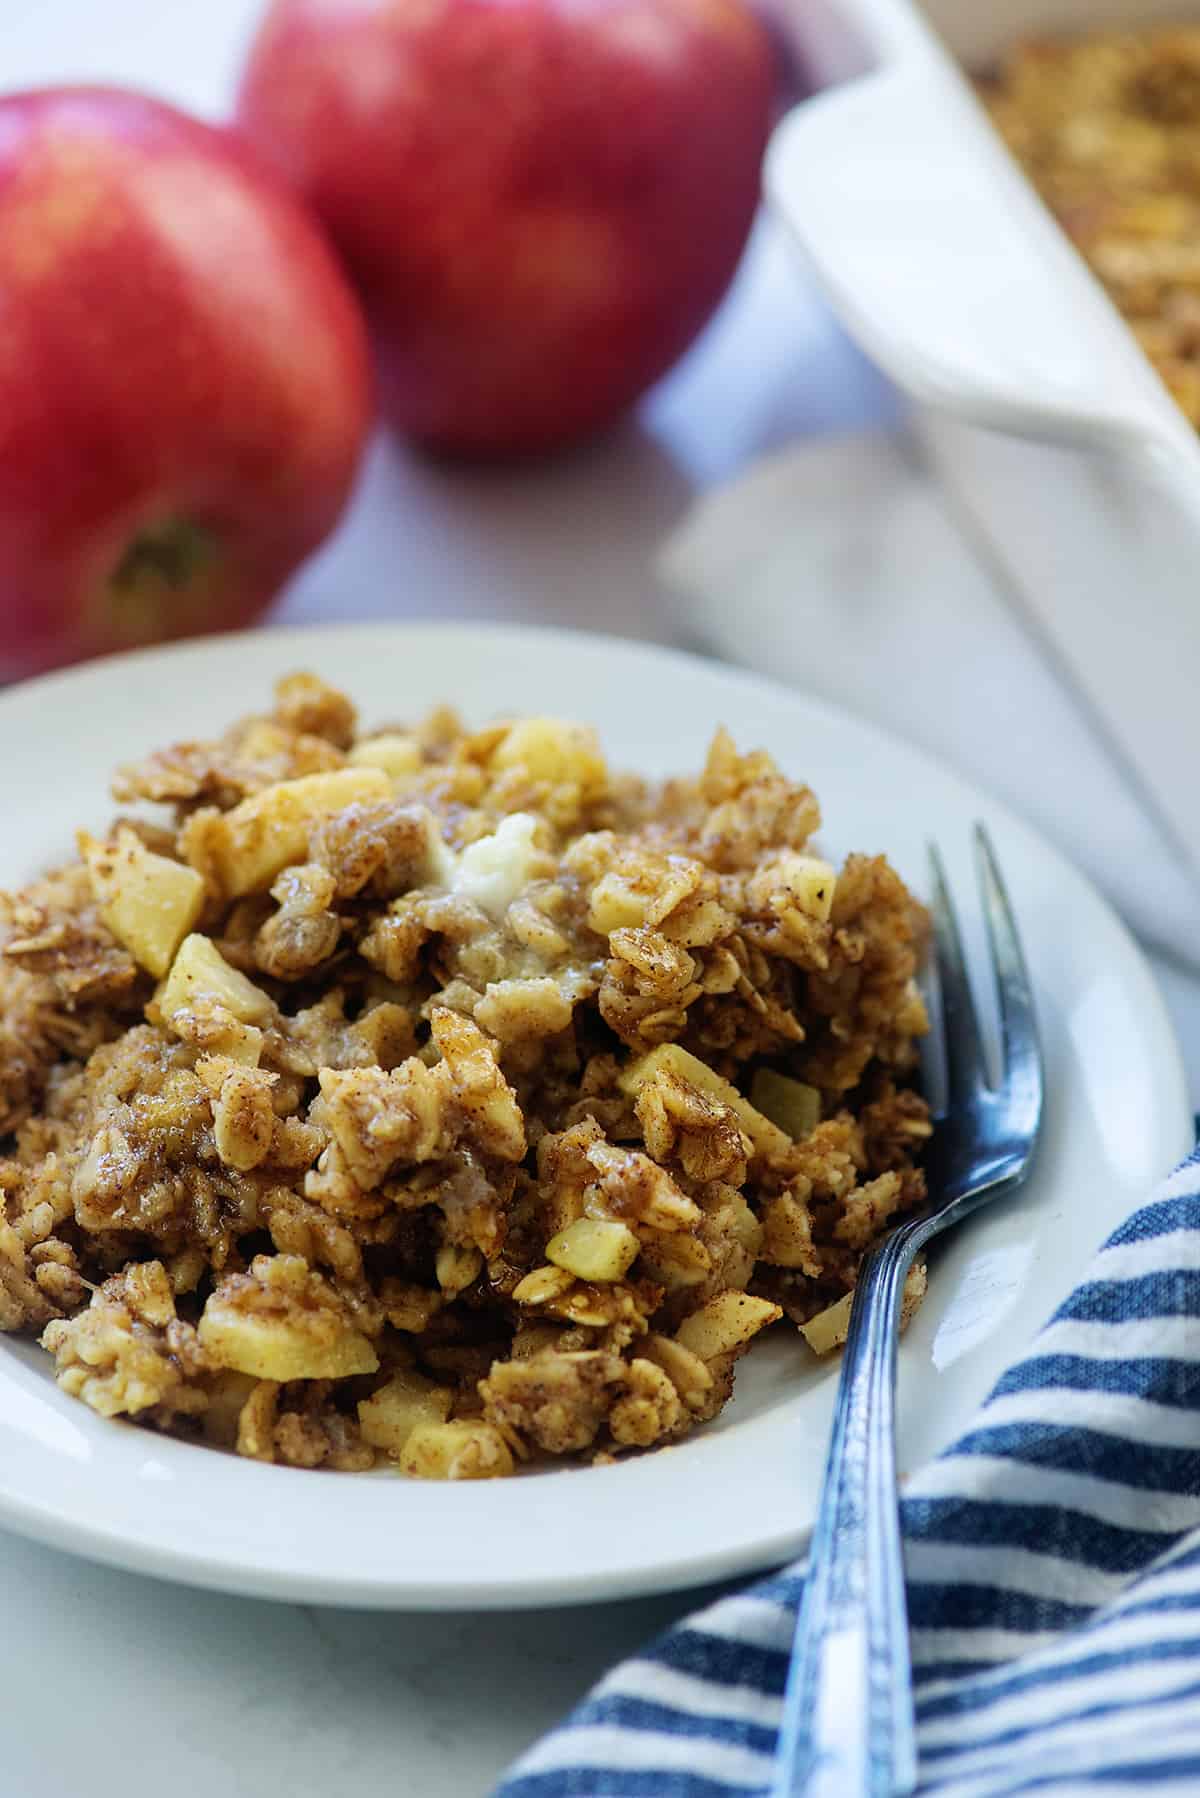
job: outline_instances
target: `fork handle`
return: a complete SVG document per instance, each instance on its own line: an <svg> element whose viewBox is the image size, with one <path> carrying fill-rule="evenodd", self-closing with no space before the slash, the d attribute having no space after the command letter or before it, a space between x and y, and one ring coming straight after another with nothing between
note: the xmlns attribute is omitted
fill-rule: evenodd
<svg viewBox="0 0 1200 1798"><path fill-rule="evenodd" d="M837 1398L833 1429L785 1697L771 1798L906 1798L916 1784L916 1753L904 1575L898 1516L894 1431L896 1344L903 1286L916 1253L937 1227L935 1220L918 1216L883 1238L865 1258L855 1291Z"/></svg>

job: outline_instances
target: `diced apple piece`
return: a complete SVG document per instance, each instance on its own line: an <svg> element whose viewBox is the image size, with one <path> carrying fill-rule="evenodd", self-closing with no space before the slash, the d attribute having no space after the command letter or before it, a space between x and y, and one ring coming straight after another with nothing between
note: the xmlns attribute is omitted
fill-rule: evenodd
<svg viewBox="0 0 1200 1798"><path fill-rule="evenodd" d="M472 1480L506 1476L514 1472L511 1450L495 1427L483 1421L456 1420L447 1422L419 1424L410 1433L400 1457L400 1465L405 1473L420 1478L450 1480Z"/></svg>
<svg viewBox="0 0 1200 1798"><path fill-rule="evenodd" d="M641 1243L642 1267L647 1275L671 1292L703 1283L712 1272L712 1258L704 1243L697 1236L682 1231L656 1231Z"/></svg>
<svg viewBox="0 0 1200 1798"><path fill-rule="evenodd" d="M548 717L532 717L512 724L494 753L494 765L501 769L521 767L536 779L545 779L560 783L574 782L584 789L602 787L607 778L607 769L595 730L580 724Z"/></svg>
<svg viewBox="0 0 1200 1798"><path fill-rule="evenodd" d="M659 857L644 859L635 854L630 857L621 857L615 867L610 867L593 886L589 902L588 925L598 933L611 936L618 929L661 924L694 890L697 865L681 855L672 855L666 866ZM702 918L717 901L704 901L693 919L703 927L695 942L709 942Z"/></svg>
<svg viewBox="0 0 1200 1798"><path fill-rule="evenodd" d="M639 927L644 924L654 895L649 886L622 872L610 869L594 885L589 902L588 925L600 935L609 935L618 929Z"/></svg>
<svg viewBox="0 0 1200 1798"><path fill-rule="evenodd" d="M261 1059L263 1040L263 1032L255 1026L239 1023L230 1016L227 1028L214 1035L210 1047L210 1052L225 1056L230 1060L244 1066L257 1067Z"/></svg>
<svg viewBox="0 0 1200 1798"><path fill-rule="evenodd" d="M734 1193L721 1203L720 1210L724 1218L724 1229L727 1235L737 1242L757 1260L762 1246L763 1232L762 1223L742 1194Z"/></svg>
<svg viewBox="0 0 1200 1798"><path fill-rule="evenodd" d="M826 922L830 917L837 880L835 868L821 858L795 852L787 852L757 871L749 883L748 895L753 905L779 910L795 909L819 922Z"/></svg>
<svg viewBox="0 0 1200 1798"><path fill-rule="evenodd" d="M800 909L808 915L822 922L829 921L837 882L836 872L829 863L818 857L796 855L787 858L784 866L785 884Z"/></svg>
<svg viewBox="0 0 1200 1798"><path fill-rule="evenodd" d="M767 1068L760 1068L754 1075L751 1082L750 1099L755 1108L794 1140L800 1140L810 1134L820 1120L822 1098L817 1088Z"/></svg>
<svg viewBox="0 0 1200 1798"><path fill-rule="evenodd" d="M436 1254L435 1272L439 1287L443 1293L452 1298L472 1284L483 1269L483 1259L478 1249L472 1246L446 1243Z"/></svg>
<svg viewBox="0 0 1200 1798"><path fill-rule="evenodd" d="M354 803L390 798L392 789L388 776L381 768L362 766L323 772L275 784L247 797L237 806L213 820L208 842L213 868L228 898L268 889L283 867L305 860L310 828L319 818L339 812Z"/></svg>
<svg viewBox="0 0 1200 1798"><path fill-rule="evenodd" d="M901 1304L898 1328L900 1333L904 1332L924 1299L927 1288L927 1265L922 1255L913 1264L909 1271L901 1296Z"/></svg>
<svg viewBox="0 0 1200 1798"><path fill-rule="evenodd" d="M844 1345L847 1336L853 1295L851 1291L800 1326L804 1338L815 1354L824 1357Z"/></svg>
<svg viewBox="0 0 1200 1798"><path fill-rule="evenodd" d="M807 1201L786 1190L767 1201L763 1209L763 1234L760 1257L769 1265L801 1269L816 1278L820 1274L820 1263L813 1244L812 1221Z"/></svg>
<svg viewBox="0 0 1200 1798"><path fill-rule="evenodd" d="M741 1291L731 1290L719 1294L685 1319L676 1332L676 1341L706 1362L743 1349L757 1333L783 1315L781 1306Z"/></svg>
<svg viewBox="0 0 1200 1798"><path fill-rule="evenodd" d="M357 1412L362 1436L367 1443L395 1457L400 1456L413 1430L422 1425L445 1423L454 1399L450 1388L439 1386L414 1370L404 1370L389 1381L369 1398L358 1403Z"/></svg>
<svg viewBox="0 0 1200 1798"><path fill-rule="evenodd" d="M670 1043L659 1046L628 1065L618 1078L619 1089L635 1098L643 1087L661 1073L672 1075L731 1109L755 1149L762 1154L781 1154L791 1147L791 1139L747 1100L731 1084L691 1053L676 1044Z"/></svg>
<svg viewBox="0 0 1200 1798"><path fill-rule="evenodd" d="M201 912L204 898L204 880L194 869L148 850L132 828L120 828L115 844L101 843L82 832L78 841L103 921L139 964L159 979L166 973L184 937L192 930Z"/></svg>
<svg viewBox="0 0 1200 1798"><path fill-rule="evenodd" d="M842 1347L847 1338L854 1294L852 1290L799 1327L809 1346L818 1356L825 1356ZM923 1259L917 1259L909 1270L902 1293L899 1328L902 1333L907 1327L925 1295L927 1283L927 1270Z"/></svg>
<svg viewBox="0 0 1200 1798"><path fill-rule="evenodd" d="M158 999L160 1013L167 1023L176 1012L194 1007L201 999L221 1006L242 1024L263 1025L271 1022L275 1013L274 1003L264 991L227 962L210 938L192 933L180 946Z"/></svg>
<svg viewBox="0 0 1200 1798"><path fill-rule="evenodd" d="M622 1279L639 1254L639 1239L628 1226L621 1222L581 1217L554 1236L547 1245L545 1253L548 1261L588 1282L614 1282Z"/></svg>
<svg viewBox="0 0 1200 1798"><path fill-rule="evenodd" d="M414 736L398 732L385 732L361 740L349 751L348 760L352 766L382 769L393 781L419 772L423 763L420 745Z"/></svg>
<svg viewBox="0 0 1200 1798"><path fill-rule="evenodd" d="M379 1360L369 1340L354 1329L329 1330L326 1316L318 1320L323 1327L314 1328L270 1314L257 1313L231 1303L214 1293L208 1300L198 1326L199 1339L216 1365L279 1383L302 1379L335 1379L376 1372Z"/></svg>
<svg viewBox="0 0 1200 1798"><path fill-rule="evenodd" d="M511 1296L517 1304L531 1307L549 1304L570 1291L574 1283L574 1276L565 1269L550 1265L543 1265L524 1276L514 1289Z"/></svg>

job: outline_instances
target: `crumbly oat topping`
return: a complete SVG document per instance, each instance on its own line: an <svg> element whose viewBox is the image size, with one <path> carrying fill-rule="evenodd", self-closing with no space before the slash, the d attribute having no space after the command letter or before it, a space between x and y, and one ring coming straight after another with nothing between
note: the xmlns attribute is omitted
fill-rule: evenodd
<svg viewBox="0 0 1200 1798"><path fill-rule="evenodd" d="M239 722L215 742L176 744L117 774L116 796L170 806L169 823L119 818L103 840L80 835L80 861L0 901L0 1329L40 1335L64 1389L99 1411L263 1461L343 1471L390 1463L417 1477L487 1479L548 1456L611 1457L677 1440L728 1402L737 1358L785 1314L821 1352L837 1345L863 1253L925 1191L918 1160L931 1126L912 1080L925 1014L914 984L926 918L883 859L856 855L836 872L810 846L820 816L813 793L718 731L701 775L656 787L612 773L589 729L542 717L470 730L448 712L364 734L349 698L304 673L280 682L272 714Z"/></svg>
<svg viewBox="0 0 1200 1798"><path fill-rule="evenodd" d="M1034 184L1106 288L1191 424L1200 427L1200 27L1180 25L1067 39L1033 39L1016 44L997 75L979 85L992 120Z"/></svg>

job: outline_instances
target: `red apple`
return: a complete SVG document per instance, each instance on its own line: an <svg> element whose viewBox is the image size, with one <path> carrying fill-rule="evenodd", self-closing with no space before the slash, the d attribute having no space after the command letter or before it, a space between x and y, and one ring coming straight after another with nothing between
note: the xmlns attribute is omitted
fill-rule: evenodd
<svg viewBox="0 0 1200 1798"><path fill-rule="evenodd" d="M0 97L0 673L11 676L125 645L234 626L251 620L334 526L352 484L370 420L369 356L361 313L334 256L293 195L235 139L143 96L103 89L61 89Z"/></svg>
<svg viewBox="0 0 1200 1798"><path fill-rule="evenodd" d="M436 448L472 454L543 451L611 423L684 351L727 288L754 214L774 88L774 55L765 30L738 0L275 0L252 52L239 97L239 123L317 211L341 252L366 303L378 345L384 409L399 429Z"/></svg>

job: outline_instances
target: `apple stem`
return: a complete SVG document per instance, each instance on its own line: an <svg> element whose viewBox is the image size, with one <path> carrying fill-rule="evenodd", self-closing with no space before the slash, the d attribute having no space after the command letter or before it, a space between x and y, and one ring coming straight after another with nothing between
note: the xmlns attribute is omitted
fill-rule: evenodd
<svg viewBox="0 0 1200 1798"><path fill-rule="evenodd" d="M130 542L108 581L110 615L122 639L133 642L151 640L178 631L180 601L193 603L207 592L218 556L218 541L212 532L184 517L173 517L142 529Z"/></svg>

